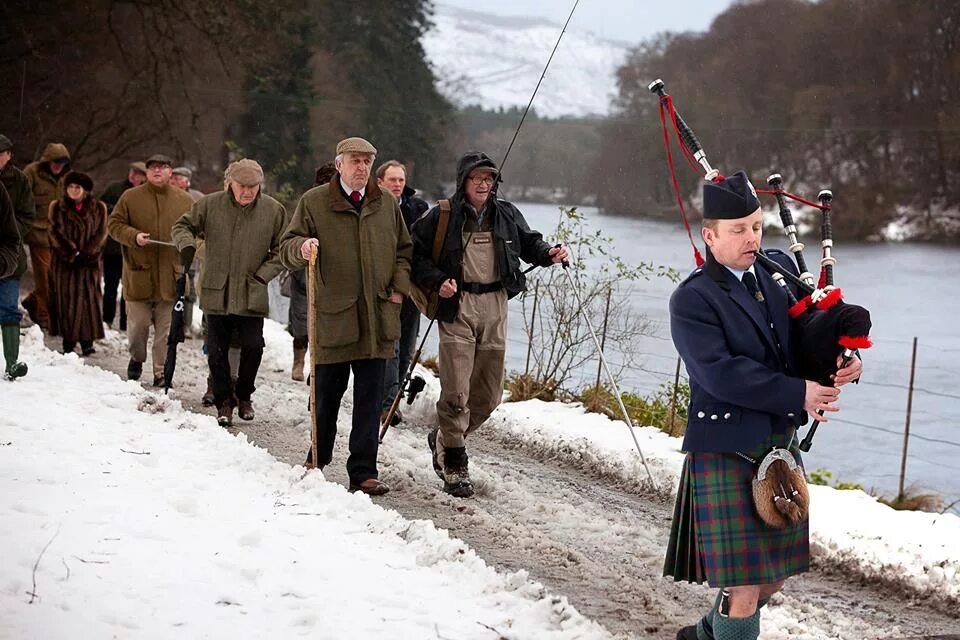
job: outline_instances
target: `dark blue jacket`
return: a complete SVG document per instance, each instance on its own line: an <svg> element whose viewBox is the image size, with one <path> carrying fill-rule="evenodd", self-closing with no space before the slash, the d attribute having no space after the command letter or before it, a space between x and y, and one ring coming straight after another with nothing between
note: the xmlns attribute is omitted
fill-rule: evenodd
<svg viewBox="0 0 960 640"><path fill-rule="evenodd" d="M805 382L799 375L790 352L791 331L786 294L758 264L754 268L760 288L764 294L773 325L772 330L762 308L730 271L709 256L704 266L695 270L674 292L670 300L671 333L675 345L685 364L690 380L691 396L683 450L697 452L725 452L744 451L763 443L772 433L783 433L807 421L804 410ZM784 253L769 251L770 256L796 272L796 268Z"/></svg>

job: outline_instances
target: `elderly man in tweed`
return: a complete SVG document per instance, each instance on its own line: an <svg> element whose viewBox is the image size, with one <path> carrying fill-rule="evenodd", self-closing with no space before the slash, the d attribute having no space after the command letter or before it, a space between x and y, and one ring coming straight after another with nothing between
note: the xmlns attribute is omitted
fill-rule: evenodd
<svg viewBox="0 0 960 640"><path fill-rule="evenodd" d="M400 311L404 296L409 292L411 241L396 199L377 185L370 172L377 150L363 138L348 138L338 142L335 161L337 172L329 183L309 190L301 199L282 241L281 254L285 266L292 270L305 268L312 253L316 250L318 269L316 304L316 343L313 364L319 464L320 468L331 461L341 399L346 390L351 369L354 375L354 407L347 468L351 490L374 495L385 494L390 488L380 480L377 465L379 419L386 359L393 357L395 342L400 336Z"/></svg>
<svg viewBox="0 0 960 640"><path fill-rule="evenodd" d="M795 429L806 421L805 412L837 411L838 389L800 378L791 345L787 295L763 269L754 268L755 252L760 246L763 218L756 192L743 171L720 181L704 183L702 236L707 246L707 261L675 289L670 301L671 335L689 373L691 393L683 450L687 452L679 487L664 572L676 580L709 584L720 589L715 602L698 623L679 630L678 640L755 640L759 634L760 610L788 577L806 571L810 562L807 518L779 529L765 523L754 508L751 489L757 462L774 447L786 449L799 461ZM863 365L856 358L835 374L837 387L858 378ZM783 254L784 265L796 272L796 266Z"/></svg>
<svg viewBox="0 0 960 640"><path fill-rule="evenodd" d="M232 163L228 170L227 189L201 198L173 225L172 237L180 253L181 267L186 270L193 264L198 238L205 238L205 260L200 299L201 308L207 321L208 362L212 379L214 402L218 408L218 420L223 427L231 424L235 405L242 420L254 420L252 397L264 347L263 330L264 319L269 313L267 283L282 271L279 255L279 242L285 226L286 211L278 201L262 193L263 169L251 158ZM240 337L240 358L236 386L232 386L228 353L234 332Z"/></svg>

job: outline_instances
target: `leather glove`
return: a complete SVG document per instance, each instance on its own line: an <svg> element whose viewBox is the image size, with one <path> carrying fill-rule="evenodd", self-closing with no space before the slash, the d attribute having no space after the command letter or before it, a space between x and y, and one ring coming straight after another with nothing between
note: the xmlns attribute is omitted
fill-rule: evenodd
<svg viewBox="0 0 960 640"><path fill-rule="evenodd" d="M185 246L180 252L180 264L183 266L184 270L188 270L192 265L196 251L196 246Z"/></svg>

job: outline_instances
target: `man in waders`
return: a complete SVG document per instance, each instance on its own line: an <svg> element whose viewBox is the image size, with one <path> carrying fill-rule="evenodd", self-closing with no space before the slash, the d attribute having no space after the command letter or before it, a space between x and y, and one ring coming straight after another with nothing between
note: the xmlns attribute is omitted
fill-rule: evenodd
<svg viewBox="0 0 960 640"><path fill-rule="evenodd" d="M519 260L544 267L567 260L568 254L564 247L553 248L543 240L540 233L531 230L520 211L508 202L489 198L499 177L497 167L487 155L471 150L459 160L456 192L449 201L441 201L414 224L412 234L414 247L411 279L426 291L438 291L440 299L437 315L439 323L439 373L442 394L437 404L439 427L428 435L434 469L443 482L445 491L457 497L470 497L474 492L469 476L465 437L485 421L501 401L504 379L507 300L525 291L525 280ZM433 259L433 248L438 228L446 229L438 259Z"/></svg>

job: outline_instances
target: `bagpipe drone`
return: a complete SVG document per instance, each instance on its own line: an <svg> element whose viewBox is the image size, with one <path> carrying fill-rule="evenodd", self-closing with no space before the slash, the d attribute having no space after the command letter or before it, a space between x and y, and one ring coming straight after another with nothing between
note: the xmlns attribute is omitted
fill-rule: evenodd
<svg viewBox="0 0 960 640"><path fill-rule="evenodd" d="M832 213L833 196L830 190L821 190L815 203L784 190L781 175L774 173L766 179L770 189L756 189L757 193L774 196L778 204L780 219L799 273L794 273L766 255L761 248L756 253L757 261L786 292L792 325L793 345L802 377L830 387L833 383L830 378L838 369L838 358L845 364L853 357L855 350L871 347L869 335L871 327L870 315L867 309L846 303L834 280L836 260L833 254ZM702 170L706 181L724 180L718 170L711 166L698 139L677 111L663 81L658 78L647 87L659 97L660 118L671 176L681 215L699 267L704 261L692 237L674 167L669 134L671 125L677 137L682 154L692 169L698 173ZM821 253L819 278L808 270L803 254L804 245L798 240L797 228L787 202L787 198L819 210L821 217ZM800 445L801 451L808 451L819 422L815 420Z"/></svg>

